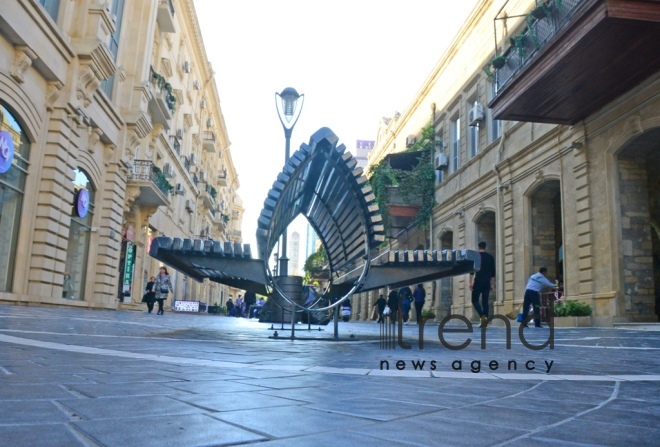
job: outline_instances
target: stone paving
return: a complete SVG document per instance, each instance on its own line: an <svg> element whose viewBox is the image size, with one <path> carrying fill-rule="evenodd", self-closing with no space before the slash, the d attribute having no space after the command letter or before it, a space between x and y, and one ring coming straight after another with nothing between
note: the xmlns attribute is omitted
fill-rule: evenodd
<svg viewBox="0 0 660 447"><path fill-rule="evenodd" d="M488 328L485 350L480 348L480 332L445 334L446 339L456 346L471 336L472 344L457 352L440 345L437 325L426 324L420 351L418 326L403 326L402 339L412 349L379 350L379 324L363 322L340 323L341 341L332 341L332 325L311 332L299 325L296 335L319 340L286 340L290 332L276 324L280 339L272 339L271 325L251 320L219 316L167 313L163 316L141 312L0 306L0 446L196 446L255 445L267 447L330 446L658 446L660 437L660 332L617 329L555 329L553 349L529 350L519 341L517 325L513 327L511 349L506 349L505 328ZM549 329L525 329L525 338L537 346L549 339Z"/></svg>

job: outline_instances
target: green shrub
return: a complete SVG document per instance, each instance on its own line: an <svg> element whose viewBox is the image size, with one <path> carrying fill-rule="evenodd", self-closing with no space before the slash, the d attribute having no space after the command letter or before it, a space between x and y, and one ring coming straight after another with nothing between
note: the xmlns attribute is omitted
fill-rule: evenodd
<svg viewBox="0 0 660 447"><path fill-rule="evenodd" d="M422 318L429 319L434 319L435 317L436 316L434 311L429 309L424 309L426 310L422 310Z"/></svg>
<svg viewBox="0 0 660 447"><path fill-rule="evenodd" d="M554 315L558 317L571 316L590 316L592 312L591 306L577 301L563 301L554 306Z"/></svg>

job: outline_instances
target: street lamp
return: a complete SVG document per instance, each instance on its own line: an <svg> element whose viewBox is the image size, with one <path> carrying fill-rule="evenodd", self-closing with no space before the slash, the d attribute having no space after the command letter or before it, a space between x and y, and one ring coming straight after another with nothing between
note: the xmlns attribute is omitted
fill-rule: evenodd
<svg viewBox="0 0 660 447"><path fill-rule="evenodd" d="M288 161L290 152L290 140L293 129L300 115L304 101L304 94L300 94L293 88L287 87L280 93L275 93L275 99L278 116L282 124L284 130L286 143L285 150L285 165ZM288 276L287 240L287 231L285 227L282 237L281 251L279 261L279 276Z"/></svg>

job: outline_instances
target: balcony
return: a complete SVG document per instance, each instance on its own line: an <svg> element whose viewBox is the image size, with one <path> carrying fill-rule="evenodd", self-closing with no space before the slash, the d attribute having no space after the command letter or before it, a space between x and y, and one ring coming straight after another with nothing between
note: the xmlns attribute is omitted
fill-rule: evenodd
<svg viewBox="0 0 660 447"><path fill-rule="evenodd" d="M498 93L490 103L494 118L571 125L589 116L660 70L660 3L648 0L549 0L533 9L543 8L547 14L542 18L528 16L525 29L515 35L510 46L503 55L503 67L495 72Z"/></svg>
<svg viewBox="0 0 660 447"><path fill-rule="evenodd" d="M215 200L217 196L217 191L214 187L207 183L206 183L200 194L200 198L202 198L204 206L210 209L213 209L215 205Z"/></svg>
<svg viewBox="0 0 660 447"><path fill-rule="evenodd" d="M204 131L203 134L203 149L210 153L214 153L216 152L215 141L215 136L213 132L209 131Z"/></svg>
<svg viewBox="0 0 660 447"><path fill-rule="evenodd" d="M170 92L171 88L170 84L165 81L163 77L151 69L150 84L151 98L148 105L148 109L151 115L152 122L160 124L168 131L170 127L169 121L172 119L172 114L175 107L176 101Z"/></svg>
<svg viewBox="0 0 660 447"><path fill-rule="evenodd" d="M224 169L218 172L218 186L223 187L224 187L228 186L227 177L227 171L228 170Z"/></svg>
<svg viewBox="0 0 660 447"><path fill-rule="evenodd" d="M414 221L422 207L422 202L420 198L419 200L405 201L398 186L389 186L387 189L387 201L390 220L390 226L391 232L390 236L394 236L402 230L409 226Z"/></svg>
<svg viewBox="0 0 660 447"><path fill-rule="evenodd" d="M151 161L145 160L135 160L133 163L133 169L128 175L128 186L137 186L140 190L140 194L135 201L136 204L147 206L164 206L169 205L168 194L173 187L169 183L160 169L154 165Z"/></svg>
<svg viewBox="0 0 660 447"><path fill-rule="evenodd" d="M158 4L157 21L161 32L171 33L175 33L174 16L174 8L172 0L159 0Z"/></svg>

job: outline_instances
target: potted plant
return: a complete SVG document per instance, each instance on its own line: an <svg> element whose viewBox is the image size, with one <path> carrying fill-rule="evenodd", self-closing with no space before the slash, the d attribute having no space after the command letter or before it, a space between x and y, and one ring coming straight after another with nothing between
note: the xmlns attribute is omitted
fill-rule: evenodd
<svg viewBox="0 0 660 447"><path fill-rule="evenodd" d="M592 312L591 306L577 301L571 301L559 300L554 308L554 323L555 327L591 327L591 321L590 316Z"/></svg>
<svg viewBox="0 0 660 447"><path fill-rule="evenodd" d="M422 318L427 319L435 319L436 315L434 311L430 309L426 309L422 310Z"/></svg>
<svg viewBox="0 0 660 447"><path fill-rule="evenodd" d="M506 58L503 56L496 56L492 61L492 65L494 69L498 70L505 66L506 61Z"/></svg>
<svg viewBox="0 0 660 447"><path fill-rule="evenodd" d="M220 304L216 301L213 306L208 306L207 312L210 314L220 314L221 306L218 305Z"/></svg>
<svg viewBox="0 0 660 447"><path fill-rule="evenodd" d="M548 15L548 6L544 3L542 3L532 10L531 15L536 19L540 20L546 18Z"/></svg>

